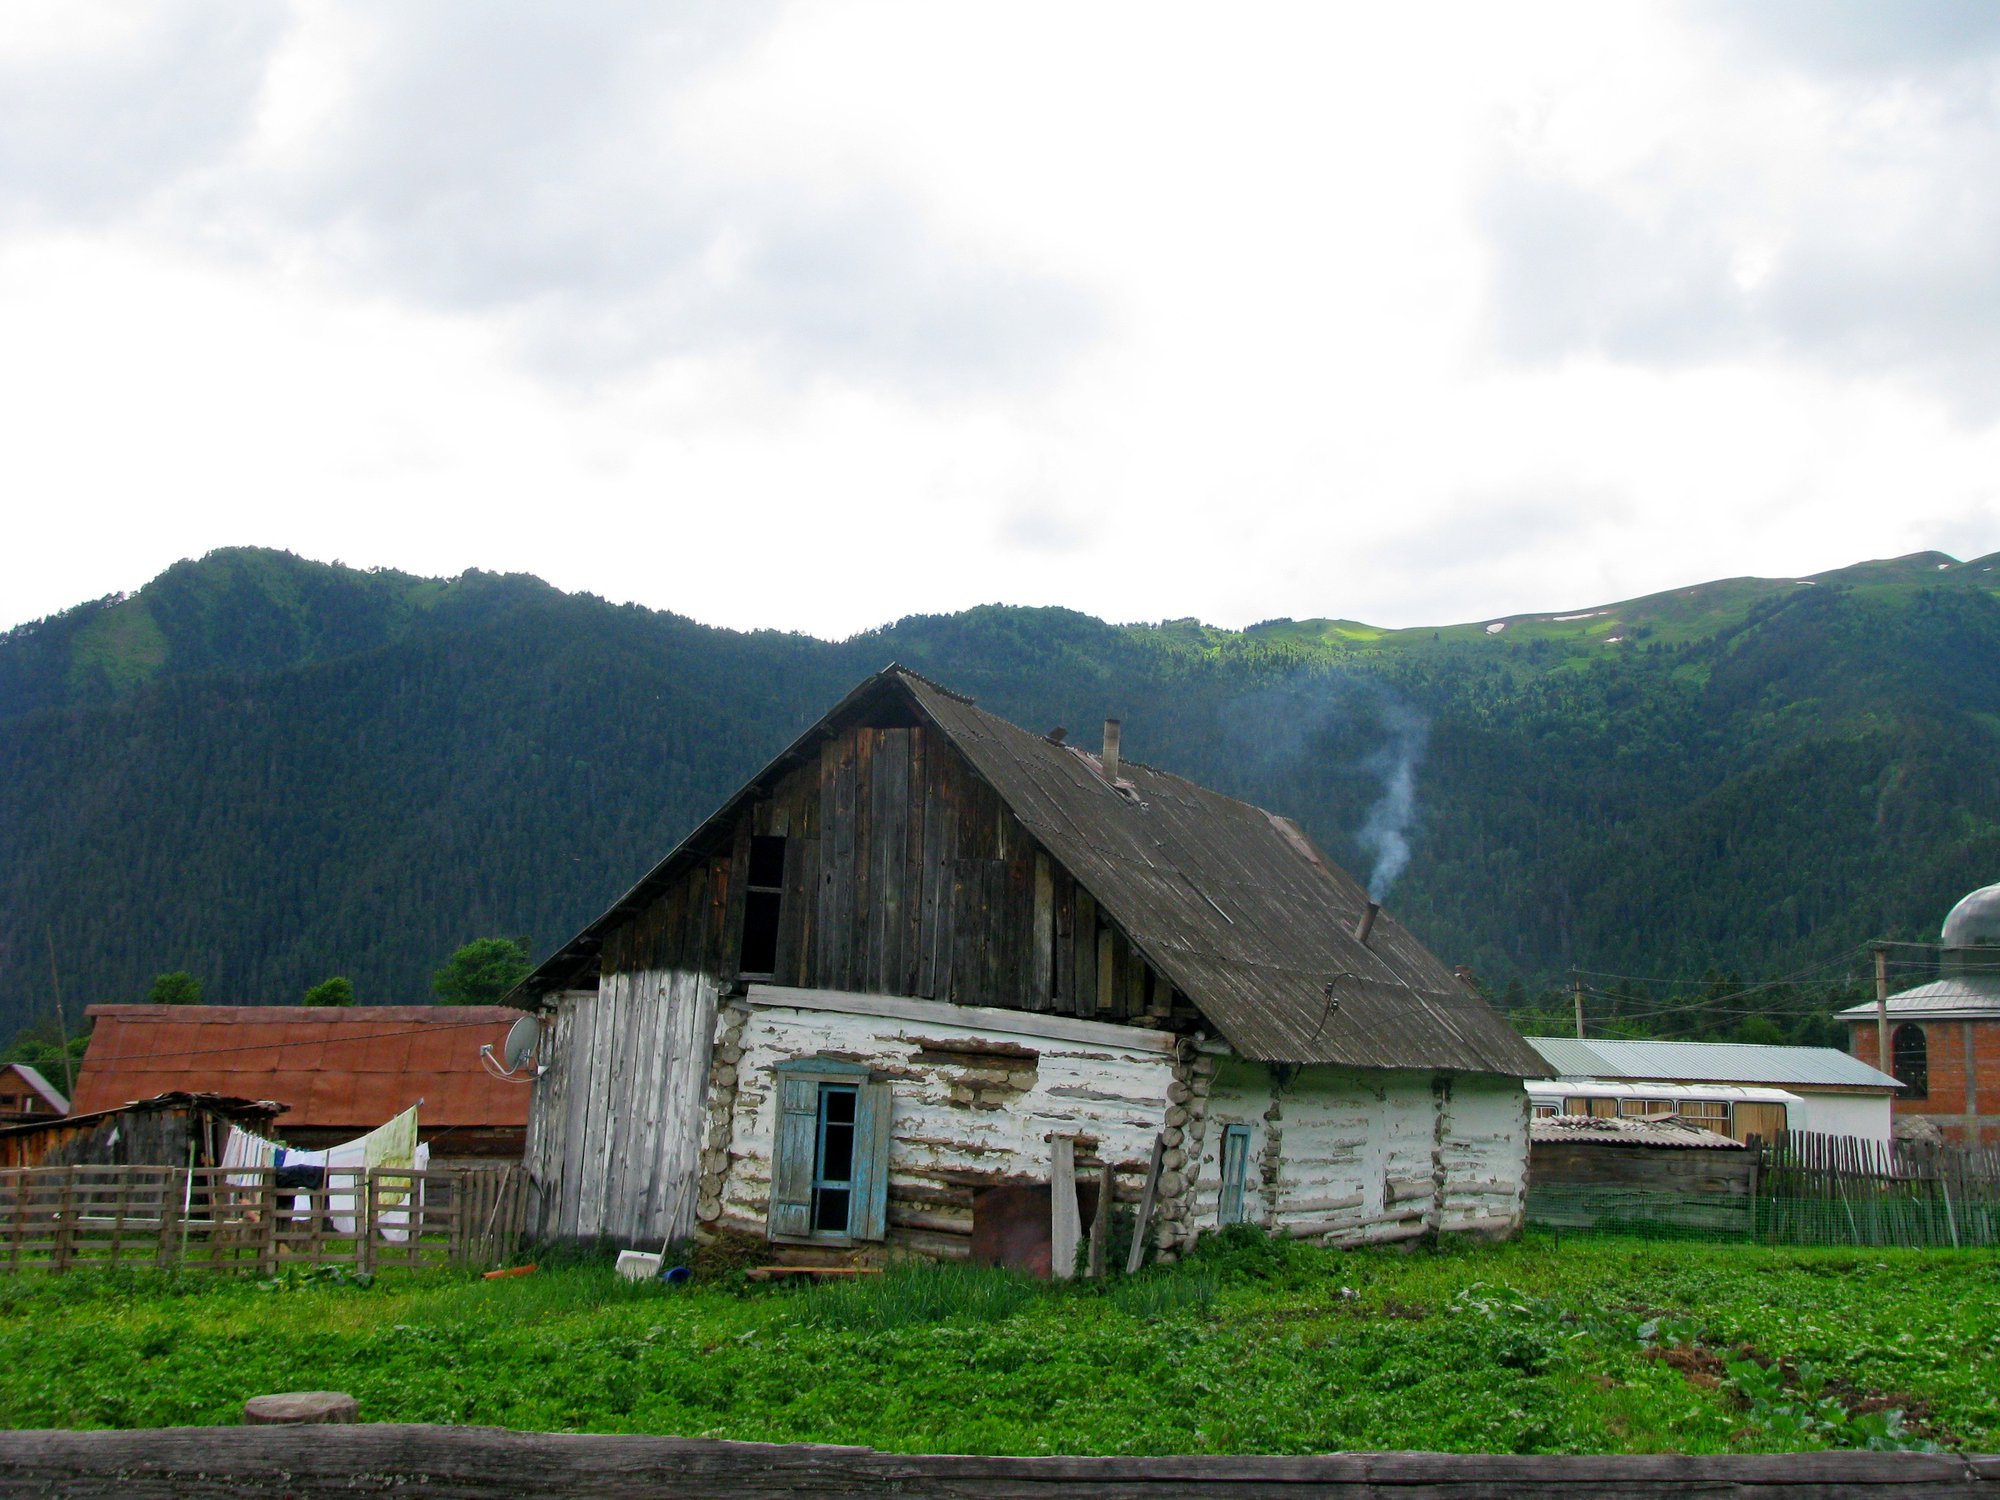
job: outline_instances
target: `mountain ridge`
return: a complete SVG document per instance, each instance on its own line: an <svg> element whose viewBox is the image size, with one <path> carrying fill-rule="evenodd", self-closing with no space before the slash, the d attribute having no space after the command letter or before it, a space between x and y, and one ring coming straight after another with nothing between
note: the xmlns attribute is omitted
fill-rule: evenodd
<svg viewBox="0 0 2000 1500"><path fill-rule="evenodd" d="M216 999L285 1000L334 972L354 978L365 1001L421 999L431 967L470 936L525 933L540 953L565 939L856 681L894 659L1036 730L1064 723L1084 742L1105 715L1125 718L1128 754L1295 817L1344 865L1368 863L1360 838L1399 725L1425 725L1411 836L1417 855L1389 904L1446 959L1531 991L1577 968L1637 974L1778 974L1831 960L1870 936L1922 936L1961 893L2000 874L2000 606L1992 560L1919 553L1792 580L1720 580L1617 604L1394 632L1342 621L1268 621L1234 632L1187 620L1119 626L1070 609L993 606L907 618L837 643L779 631L735 631L476 569L449 581L321 564L261 549L229 549L169 569L135 594L93 602L0 635L0 1025L47 1011L45 930L55 938L72 1002L135 998L156 971L191 968Z"/></svg>

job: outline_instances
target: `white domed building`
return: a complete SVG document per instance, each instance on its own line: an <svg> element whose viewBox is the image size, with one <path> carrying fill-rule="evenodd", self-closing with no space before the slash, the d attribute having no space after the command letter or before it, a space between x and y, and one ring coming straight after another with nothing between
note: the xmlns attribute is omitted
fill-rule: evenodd
<svg viewBox="0 0 2000 1500"><path fill-rule="evenodd" d="M2000 883L1971 892L1956 905L1943 923L1938 978L1890 996L1886 1001L1890 1070L1905 1087L1892 1106L1898 1122L1923 1119L1936 1127L1947 1141L1965 1146L2000 1142ZM1871 1001L1840 1012L1838 1018L1850 1025L1850 1051L1871 1063L1879 1056L1879 1006Z"/></svg>

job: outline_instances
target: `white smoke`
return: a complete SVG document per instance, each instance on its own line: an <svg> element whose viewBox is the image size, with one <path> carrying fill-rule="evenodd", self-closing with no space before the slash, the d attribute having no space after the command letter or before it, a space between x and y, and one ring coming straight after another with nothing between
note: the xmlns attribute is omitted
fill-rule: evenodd
<svg viewBox="0 0 2000 1500"><path fill-rule="evenodd" d="M1416 813L1416 774L1427 744L1428 720L1399 700L1386 698L1376 706L1386 738L1381 748L1367 757L1363 765L1380 778L1381 791L1356 835L1358 843L1376 857L1368 881L1369 899L1381 904L1407 865L1411 854L1408 831Z"/></svg>

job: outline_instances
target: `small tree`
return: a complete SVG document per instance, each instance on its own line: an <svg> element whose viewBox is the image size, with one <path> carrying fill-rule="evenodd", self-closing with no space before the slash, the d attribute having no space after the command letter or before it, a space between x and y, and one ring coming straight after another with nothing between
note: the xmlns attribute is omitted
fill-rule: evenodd
<svg viewBox="0 0 2000 1500"><path fill-rule="evenodd" d="M188 971L173 971L157 975L148 996L149 1003L165 1005L198 1005L203 1003L203 985Z"/></svg>
<svg viewBox="0 0 2000 1500"><path fill-rule="evenodd" d="M355 1004L355 992L352 982L344 977L331 977L308 989L304 996L304 1005L311 1007L326 1007L351 1006Z"/></svg>
<svg viewBox="0 0 2000 1500"><path fill-rule="evenodd" d="M521 979L531 971L527 939L495 938L476 939L459 948L433 975L433 989L440 1003L458 1005L483 1005L496 1003Z"/></svg>

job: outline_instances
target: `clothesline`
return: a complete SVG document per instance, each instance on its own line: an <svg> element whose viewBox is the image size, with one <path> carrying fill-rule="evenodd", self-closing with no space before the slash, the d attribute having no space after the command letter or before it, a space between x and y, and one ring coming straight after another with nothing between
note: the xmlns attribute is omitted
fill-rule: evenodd
<svg viewBox="0 0 2000 1500"><path fill-rule="evenodd" d="M259 1184L261 1169L307 1168L319 1172L319 1185L331 1184L332 1174L347 1173L346 1190L328 1190L325 1200L327 1213L336 1234L353 1235L358 1223L356 1197L375 1169L422 1171L428 1167L430 1148L418 1139L418 1107L414 1105L367 1134L321 1151L297 1150L247 1132L231 1123L220 1163L231 1186L245 1189ZM379 1193L376 1224L387 1238L400 1241L408 1236L409 1188ZM291 1212L300 1216L312 1212L311 1188L292 1197ZM414 1190L421 1196L420 1180Z"/></svg>

